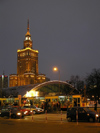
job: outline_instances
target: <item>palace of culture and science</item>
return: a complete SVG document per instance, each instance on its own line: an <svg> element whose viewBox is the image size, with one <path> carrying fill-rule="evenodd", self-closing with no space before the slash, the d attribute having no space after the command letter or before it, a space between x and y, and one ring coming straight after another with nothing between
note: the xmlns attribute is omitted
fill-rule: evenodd
<svg viewBox="0 0 100 133"><path fill-rule="evenodd" d="M25 38L23 46L23 49L18 49L17 52L17 74L11 74L9 77L9 87L20 86L31 84L33 84L45 82L46 78L47 77L43 74L39 74L38 71L38 52L39 54L38 50L34 50L32 47L32 43L31 36L29 29L29 21L28 19L27 29L27 33L25 34Z"/></svg>

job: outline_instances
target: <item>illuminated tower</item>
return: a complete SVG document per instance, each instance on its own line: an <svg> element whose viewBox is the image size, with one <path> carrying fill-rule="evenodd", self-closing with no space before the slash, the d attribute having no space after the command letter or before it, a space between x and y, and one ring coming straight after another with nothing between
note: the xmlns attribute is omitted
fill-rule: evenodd
<svg viewBox="0 0 100 133"><path fill-rule="evenodd" d="M23 49L17 51L17 74L20 75L27 73L33 73L34 75L38 75L38 50L33 50L32 47L32 43L31 36L29 30L29 22L28 20L27 31L27 32L25 36L24 45Z"/></svg>
<svg viewBox="0 0 100 133"><path fill-rule="evenodd" d="M40 83L44 82L45 80L46 79L44 74L38 74L38 50L34 50L32 45L33 43L31 39L31 35L29 31L29 21L28 19L27 28L27 33L25 34L25 38L23 46L23 49L18 49L17 52L17 74L11 74L9 77L9 87L15 86L19 86L31 84Z"/></svg>

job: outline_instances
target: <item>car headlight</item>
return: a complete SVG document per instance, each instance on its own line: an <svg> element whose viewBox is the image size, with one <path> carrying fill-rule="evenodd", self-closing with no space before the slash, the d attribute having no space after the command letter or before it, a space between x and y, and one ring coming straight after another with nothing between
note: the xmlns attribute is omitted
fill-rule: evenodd
<svg viewBox="0 0 100 133"><path fill-rule="evenodd" d="M27 114L28 112L29 111L25 111L24 114Z"/></svg>
<svg viewBox="0 0 100 133"><path fill-rule="evenodd" d="M31 110L30 112L32 113L34 111Z"/></svg>
<svg viewBox="0 0 100 133"><path fill-rule="evenodd" d="M19 113L18 111L17 115L21 115L20 111Z"/></svg>
<svg viewBox="0 0 100 133"><path fill-rule="evenodd" d="M98 113L97 115L96 113L96 117L99 117Z"/></svg>

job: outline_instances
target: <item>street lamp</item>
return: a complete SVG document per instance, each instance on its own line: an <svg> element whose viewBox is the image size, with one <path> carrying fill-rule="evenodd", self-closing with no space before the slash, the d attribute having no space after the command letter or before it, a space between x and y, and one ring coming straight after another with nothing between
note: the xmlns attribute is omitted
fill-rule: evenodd
<svg viewBox="0 0 100 133"><path fill-rule="evenodd" d="M60 80L60 71L56 66L55 68L54 66L53 71L58 71L59 73L59 82Z"/></svg>
<svg viewBox="0 0 100 133"><path fill-rule="evenodd" d="M4 73L1 78L1 83L0 94L1 99L2 97L2 90L4 87Z"/></svg>
<svg viewBox="0 0 100 133"><path fill-rule="evenodd" d="M59 95L60 93L60 71L57 67L53 67L53 71L58 71L59 75Z"/></svg>

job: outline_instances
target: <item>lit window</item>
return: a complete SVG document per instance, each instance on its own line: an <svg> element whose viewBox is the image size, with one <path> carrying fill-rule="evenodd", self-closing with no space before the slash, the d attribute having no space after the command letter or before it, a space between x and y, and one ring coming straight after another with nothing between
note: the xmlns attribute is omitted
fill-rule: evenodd
<svg viewBox="0 0 100 133"><path fill-rule="evenodd" d="M23 56L25 56L25 53L23 53Z"/></svg>
<svg viewBox="0 0 100 133"><path fill-rule="evenodd" d="M26 37L25 40L28 40L28 37Z"/></svg>
<svg viewBox="0 0 100 133"><path fill-rule="evenodd" d="M31 75L31 77L34 77L34 75Z"/></svg>

